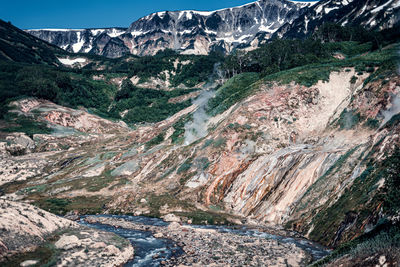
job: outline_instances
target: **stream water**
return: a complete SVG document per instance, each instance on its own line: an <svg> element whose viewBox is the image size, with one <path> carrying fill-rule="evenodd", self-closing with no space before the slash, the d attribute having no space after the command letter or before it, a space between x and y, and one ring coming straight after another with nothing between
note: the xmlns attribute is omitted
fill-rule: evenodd
<svg viewBox="0 0 400 267"><path fill-rule="evenodd" d="M126 264L125 267L159 266L163 260L173 257L179 257L184 251L172 241L167 239L154 238L151 232L141 231L121 228L117 228L112 226L100 224L90 224L85 221L83 216L79 222L79 223L83 225L106 231L112 232L129 240L135 248L135 258ZM239 235L243 235L259 237L270 239L274 239L284 243L292 243L311 254L314 260L317 260L329 254L329 250L320 245L305 239L281 236L257 231L243 227L238 228L225 226L199 225L190 225L194 227L212 229L222 232L227 232ZM159 219L138 216L112 215L97 215L100 217L109 217L119 219L123 219L132 222L139 223L144 225L163 226L168 226L169 224Z"/></svg>

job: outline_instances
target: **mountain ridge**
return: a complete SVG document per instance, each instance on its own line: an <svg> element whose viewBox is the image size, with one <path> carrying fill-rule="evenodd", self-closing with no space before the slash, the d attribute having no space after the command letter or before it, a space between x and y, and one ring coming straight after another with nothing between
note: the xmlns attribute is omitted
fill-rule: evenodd
<svg viewBox="0 0 400 267"><path fill-rule="evenodd" d="M300 2L285 0L260 0L240 6L211 11L201 11L191 10L154 12L135 21L123 32L127 28L119 27L104 29L43 29L25 30L29 33L58 46L70 52L80 52L104 55L115 58L126 54L145 55L153 55L166 48L177 50L185 54L207 54L211 51L222 51L229 54L237 47L256 47L261 43L286 22L291 22L301 14L305 8L311 6L317 2ZM119 43L117 51L103 50L110 41ZM109 30L115 33L110 35Z"/></svg>

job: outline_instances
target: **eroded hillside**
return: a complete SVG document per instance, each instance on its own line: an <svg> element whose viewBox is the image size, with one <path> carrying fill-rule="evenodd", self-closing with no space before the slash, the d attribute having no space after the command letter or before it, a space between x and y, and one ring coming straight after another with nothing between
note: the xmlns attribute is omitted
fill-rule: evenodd
<svg viewBox="0 0 400 267"><path fill-rule="evenodd" d="M170 213L200 221L261 222L296 230L309 237L330 246L334 246L358 236L378 222L385 201L381 197L387 185L385 177L377 173L387 158L395 153L399 131L396 114L400 80L392 68L374 67L368 71L356 70L351 66L328 68L329 79L307 86L301 85L302 81L285 83L287 73L254 81L249 95L223 112L209 118L204 126L208 129L207 135L189 144L185 143L185 130L190 131L187 122L193 120L193 113L198 107L196 103L162 122L130 129L123 125L104 120L92 115L37 100L19 101L16 107L23 113L35 115L59 127L73 128L77 132L61 130L62 136L33 135L33 141L23 143L10 135L2 146L3 151L2 184L3 198L30 201L43 208L60 215L76 210L82 213L115 212L161 216ZM384 53L390 54L396 47L388 47ZM31 148L14 148L25 144ZM306 72L299 69L299 77Z"/></svg>

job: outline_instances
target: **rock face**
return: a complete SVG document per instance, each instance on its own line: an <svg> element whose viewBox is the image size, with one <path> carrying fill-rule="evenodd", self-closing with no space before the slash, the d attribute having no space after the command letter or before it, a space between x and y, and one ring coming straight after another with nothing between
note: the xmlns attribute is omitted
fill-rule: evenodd
<svg viewBox="0 0 400 267"><path fill-rule="evenodd" d="M343 1L339 0L323 0L308 9L291 23L287 23L276 32L277 37L296 38L301 38L313 32L325 22L336 23L343 26L361 26L367 29L376 30L380 30L392 28L396 25L398 25L400 20L400 6L397 0L369 0L365 1L351 0L347 0Z"/></svg>
<svg viewBox="0 0 400 267"><path fill-rule="evenodd" d="M305 11L306 7L310 6L315 3L303 3L284 0L260 0L243 6L207 12L193 11L168 11L155 13L133 22L128 29L119 28L103 29L71 30L44 29L40 30L28 30L27 32L50 43L58 46L70 52L81 52L107 56L113 58L122 56L128 53L139 55L152 55L167 48L173 49L186 54L206 54L214 50L226 52L230 52L236 47L256 47L271 36L280 26L286 23L290 23Z"/></svg>
<svg viewBox="0 0 400 267"><path fill-rule="evenodd" d="M107 29L91 29L75 30L55 29L27 30L27 32L39 38L57 46L69 52L76 53L88 53L107 56L110 57L119 57L125 55L127 52L127 48L118 37L126 32L126 28L109 28Z"/></svg>
<svg viewBox="0 0 400 267"><path fill-rule="evenodd" d="M51 245L55 247L56 251L49 252L56 262L57 266L63 266L80 265L84 263L93 266L119 266L123 264L133 257L133 248L129 242L111 233L103 232L83 227L76 223L66 219L59 217L30 205L23 203L19 203L0 199L0 262L7 260L11 261L14 265L29 266L40 262L40 266L46 263L45 259L41 259L39 254L35 254L35 249ZM13 254L26 253L26 260L19 258L13 258ZM33 251L33 255L28 253Z"/></svg>
<svg viewBox="0 0 400 267"><path fill-rule="evenodd" d="M63 128L67 131L73 129L80 132L97 134L112 133L123 131L128 131L127 127L123 122L119 123L114 123L110 121L91 114L83 110L78 110L60 106L49 101L32 98L12 102L11 104L17 108L16 112L21 112L26 116L33 116L35 112L40 114L37 120L51 124L54 126L58 126L61 132ZM21 137L15 140L21 140ZM25 144L28 141L24 141ZM31 144L27 146L33 146Z"/></svg>

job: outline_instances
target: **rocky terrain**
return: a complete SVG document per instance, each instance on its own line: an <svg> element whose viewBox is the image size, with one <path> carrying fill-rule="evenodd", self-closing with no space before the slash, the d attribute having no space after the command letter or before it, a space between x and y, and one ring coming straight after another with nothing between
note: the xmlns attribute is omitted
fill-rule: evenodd
<svg viewBox="0 0 400 267"><path fill-rule="evenodd" d="M17 133L5 134L2 145L1 184L2 199L10 201L26 201L53 213L64 215L71 212L76 214L119 213L160 217L171 213L193 223L246 224L268 225L294 230L311 239L333 247L358 237L376 225L382 213L382 191L386 186L386 179L379 174L386 158L393 156L400 137L397 118L400 81L397 73L390 71L379 77L379 68L363 71L346 66L328 70L328 77L306 87L299 82L284 82L284 77L262 78L252 84L252 93L223 112L212 116L206 115L200 101L159 123L138 125L135 129L91 115L84 111L61 107L50 102L31 98L13 103L15 112L46 123L55 129L54 133L29 136ZM285 258L272 257L255 253L250 261L281 265ZM278 255L283 255L293 248L263 240L262 248L268 247ZM298 257L291 259L293 265L302 265L307 258L298 250ZM186 250L196 252L189 246L206 248L207 243L194 239L195 244L187 245ZM229 252L230 246L223 246L220 251L222 262L227 263L228 259L221 255ZM193 259L189 253L177 261L189 265ZM179 228L178 233L167 235L173 240L187 233ZM223 242L232 242L232 248L237 248L238 242L220 237ZM246 257L236 257L237 264L244 264ZM396 46L384 48L389 54ZM188 228L192 236L199 231ZM208 129L200 135L196 129ZM262 242L251 239L248 248L255 242ZM207 233L209 239L217 236ZM246 243L244 238L236 241ZM204 255L211 252L201 250Z"/></svg>
<svg viewBox="0 0 400 267"><path fill-rule="evenodd" d="M168 11L151 14L132 23L128 29L119 28L74 30L60 29L49 29L27 30L27 32L41 39L58 46L70 52L88 53L116 58L130 53L136 55L154 55L159 51L168 48L180 51L185 54L207 54L211 51L221 51L231 53L235 47L257 47L267 39L281 26L286 23L290 23L305 11L306 7L311 6L315 2L297 2L285 0L276 0L270 1L261 0L241 6L208 12L191 10L183 11Z"/></svg>
<svg viewBox="0 0 400 267"><path fill-rule="evenodd" d="M352 0L340 1L322 0L308 9L291 23L287 23L278 30L275 34L280 37L293 38L303 38L313 32L327 22L345 26L361 26L368 29L375 29L380 30L393 28L398 26L400 18L399 14L400 10L400 6L397 0L376 0L362 1Z"/></svg>
<svg viewBox="0 0 400 267"><path fill-rule="evenodd" d="M171 239L184 249L185 254L178 258L163 261L162 266L264 266L283 266L287 265L294 266L303 266L310 261L310 256L293 244L287 244L271 239L266 239L261 237L243 236L231 233L221 233L214 229L209 229L195 228L187 225L183 226L176 222L170 223L168 227L142 225L118 219L99 217L87 217L85 220L90 223L100 223L130 229L150 231L158 238L166 238Z"/></svg>
<svg viewBox="0 0 400 267"><path fill-rule="evenodd" d="M288 243L250 236L239 236L177 223L254 226L309 239L335 250L330 255L313 264L317 266L397 266L400 260L399 241L400 107L399 44L393 39L396 35L376 33L375 41L358 39L276 40L262 48L248 53L244 51L224 57L216 53L209 56L180 55L170 49L153 57L131 56L113 60L91 55L74 55L43 42L0 20L0 90L0 187L0 259L9 264L55 264L69 266L86 264L106 266L121 265L132 257L133 249L126 241L112 234L86 228L66 219L79 219L80 215L119 214L162 218L173 223L168 227L151 227L108 218L88 217L87 221L153 232L155 237L177 240L185 252L182 257L165 261L164 265L250 265L303 266L312 260L305 251ZM155 13L133 23L129 29L76 30L69 40L77 43L64 48L77 52L90 48L91 53L114 57L130 53L142 54L141 48L153 54L161 48L172 48L182 53L209 53L217 41L225 51L238 47L244 48L259 38L264 39L275 33L289 38L293 30L285 22L298 23L298 37L305 37L307 30L313 31L338 10L348 22L362 24L369 19L372 30L396 26L397 1L365 1L323 1L309 7L303 4L275 0L271 2L259 1L240 7L211 12L184 11ZM340 34L357 33L375 37L365 30L333 27L320 32ZM102 39L97 49L91 44L99 35ZM150 42L145 38L162 39L166 42ZM138 41L128 46L124 38ZM346 21L338 19L339 24L347 25Z"/></svg>
<svg viewBox="0 0 400 267"><path fill-rule="evenodd" d="M111 233L97 231L90 228L80 226L76 223L66 219L59 217L28 204L2 200L0 202L0 226L1 230L0 239L0 260L3 266L33 266L41 265L74 266L86 264L93 266L118 266L124 263L128 260L133 257L133 249L129 242Z"/></svg>
<svg viewBox="0 0 400 267"><path fill-rule="evenodd" d="M265 43L273 36L288 38L304 38L313 33L325 23L336 23L343 26L361 26L368 29L380 30L398 27L400 7L397 0L343 1L324 0L318 2L300 2L284 0L275 0L271 1L259 0L242 6L213 11L166 11L150 14L134 22L127 28L93 29L72 30L64 29L47 29L27 30L28 33L68 51L101 55L113 58L120 57L128 54L141 55L154 55L159 51L168 48L178 51L183 54L207 54L211 51L221 51L229 54L237 48L249 50L254 49Z"/></svg>

